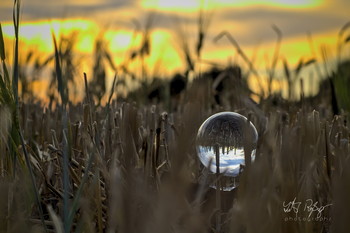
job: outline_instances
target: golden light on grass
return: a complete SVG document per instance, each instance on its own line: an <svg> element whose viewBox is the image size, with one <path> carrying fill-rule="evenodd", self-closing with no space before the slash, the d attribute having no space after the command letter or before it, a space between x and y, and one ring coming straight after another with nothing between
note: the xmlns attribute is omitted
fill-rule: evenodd
<svg viewBox="0 0 350 233"><path fill-rule="evenodd" d="M92 54L94 51L94 46L95 40L99 37L103 37L108 45L109 49L113 54L113 59L116 64L121 64L129 54L126 53L133 49L139 47L142 41L142 32L135 33L132 28L128 30L120 28L116 29L112 28L107 29L99 28L92 20L76 19L68 19L64 20L57 20L30 22L23 22L20 29L20 40L23 46L21 51L27 51L34 48L38 52L42 52L50 54L53 53L52 32L57 36L64 35L70 35L75 32L77 32L76 52L83 54ZM151 52L148 67L152 67L160 59L164 60L165 68L169 73L175 69L181 69L181 62L174 47L175 42L172 38L174 35L169 31L158 29L151 31ZM15 37L14 36L12 23L5 23L3 27L4 35L8 42Z"/></svg>
<svg viewBox="0 0 350 233"><path fill-rule="evenodd" d="M73 19L61 21L56 20L49 22L24 22L21 28L21 37L22 51L28 51L31 49L44 54L53 54L52 36L51 33L68 35L78 30L77 38L77 42L74 48L78 56L83 56L80 73L85 72L90 73L94 44L98 35L103 36L112 55L113 62L119 66L125 62L133 49L137 49L140 45L142 41L142 32L135 33L134 31L123 29L109 29L104 32L98 29L97 25L93 22L88 20ZM163 76L167 76L171 75L175 72L181 72L185 65L176 36L176 32L157 28L151 31L151 51L150 55L145 57L143 62L145 63L150 75ZM211 41L207 41L201 59L205 62L196 61L204 70L211 67L209 63L225 65L238 62L242 66L247 68L233 47L228 43L214 43ZM288 62L294 67L302 56L306 59L312 57L312 53L309 42L306 34L295 37L284 38L281 48L280 54L288 58ZM325 43L335 50L337 31L336 29L326 33L316 34L313 37L313 45L317 53L320 54L320 46ZM272 59L272 52L276 43L273 42L261 45L257 51L258 57L255 64L259 70L266 66L266 58ZM45 97L45 93L41 92L47 81L43 81L43 86L39 84L33 85L33 89L37 96ZM255 46L251 45L246 45L242 40L242 48L250 58L254 52ZM13 33L10 24L4 24L4 31L8 41L13 38ZM135 60L129 63L130 69L140 71L141 61ZM249 82L254 91L258 91L256 78L252 77ZM275 80L272 86L275 91L281 88L281 83ZM109 70L109 76L113 77L113 71ZM243 28L237 31L244 33L245 29ZM282 69L281 62L278 67L278 69ZM189 42L194 43L191 39Z"/></svg>
<svg viewBox="0 0 350 233"><path fill-rule="evenodd" d="M49 89L50 81L49 79L42 79L33 81L30 83L30 87L33 91L35 93L35 97L36 97L41 100L45 103L49 102L48 101L47 90ZM21 92L22 88L22 86L20 82L19 84L19 92Z"/></svg>
<svg viewBox="0 0 350 233"><path fill-rule="evenodd" d="M132 23L133 18L123 19L124 23L129 21L128 25L115 23L98 23L94 18L75 18L28 21L21 22L20 31L21 57L31 51L47 55L53 54L52 32L58 39L60 35L69 36L75 33L74 56L79 58L79 74L88 73L88 77L92 78L92 71L96 39L102 39L116 67L121 67L127 63L129 69L134 70L138 75L142 76L141 66L146 67L148 76L169 77L176 72L183 72L186 68L186 63L182 49L181 38L187 42L197 68L203 71L211 68L213 64L225 66L231 63L236 63L246 69L250 69L237 53L236 49L226 42L214 43L212 38L224 30L232 32L240 45L249 58L253 56L256 46L260 40L264 40L257 51L258 56L254 62L256 69L260 72L265 72L265 67L270 65L275 47L275 39L258 38L253 34L256 18L246 22L225 20L221 19L217 10L221 9L226 10L232 9L238 12L248 8L260 6L293 11L305 10L312 11L318 7L326 5L326 1L316 0L283 1L273 0L261 2L256 0L244 1L230 1L226 0L212 1L184 1L144 0L139 3L141 8L147 10L155 10L163 14L169 13L179 15L185 14L188 19L196 20L200 8L204 8L206 12L215 12L204 44L201 53L201 61L196 57L195 50L198 31L197 21L187 23L179 21L170 26L158 25L157 19L150 29L150 54L141 58L130 59L131 54L141 47L144 35L144 22L140 21L140 27L136 29ZM308 59L316 55L311 50L306 31L305 34L299 34L283 37L279 56L288 58L288 62L291 66L295 66L301 58ZM320 56L320 47L324 44L329 46L332 56L336 45L338 29L330 30L313 34L313 45L319 62L323 62ZM14 37L12 22L6 22L2 24L6 43L8 44ZM115 71L107 67L107 83L110 83ZM249 81L253 89L257 89L257 78L251 77ZM183 27L187 30L181 36L176 29L177 26ZM276 66L276 70L283 71L281 59ZM280 82L274 81L272 87L277 89L281 87ZM249 43L243 39L251 36ZM11 58L11 51L6 51L10 54L7 58ZM269 25L266 25L266 30L269 31ZM289 28L281 28L283 32ZM11 43L6 47L12 47ZM334 59L331 55L328 59Z"/></svg>

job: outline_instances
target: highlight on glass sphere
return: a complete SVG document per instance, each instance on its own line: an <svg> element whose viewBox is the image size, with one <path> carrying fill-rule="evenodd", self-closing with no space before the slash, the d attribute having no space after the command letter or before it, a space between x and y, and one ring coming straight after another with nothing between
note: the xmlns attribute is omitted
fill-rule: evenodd
<svg viewBox="0 0 350 233"><path fill-rule="evenodd" d="M247 118L235 112L221 112L211 116L203 122L198 131L196 143L196 147L199 159L204 166L209 169L209 173L214 174L219 173L225 177L220 188L224 191L230 191L238 186L238 177L245 165L245 149L244 144L251 146L251 161L254 161L258 135L256 128L250 121L249 124ZM211 185L211 187L216 188L216 185Z"/></svg>

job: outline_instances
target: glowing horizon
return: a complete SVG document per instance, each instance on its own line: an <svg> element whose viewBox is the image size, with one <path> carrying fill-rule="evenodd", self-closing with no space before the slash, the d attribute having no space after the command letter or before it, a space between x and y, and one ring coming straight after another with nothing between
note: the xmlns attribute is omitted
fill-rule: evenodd
<svg viewBox="0 0 350 233"><path fill-rule="evenodd" d="M133 23L134 17L143 10L150 11L156 11L155 15L159 14L161 18L156 18L150 28L150 45L151 51L149 56L144 57L144 61L151 75L162 77L168 77L176 72L183 72L186 65L182 52L181 40L186 41L197 65L205 68L210 66L198 61L195 55L195 46L198 29L198 10L203 8L207 18L213 11L212 21L208 28L207 35L201 55L202 60L225 66L231 61L243 67L246 65L237 54L235 48L225 39L216 43L213 42L213 38L224 30L231 32L246 54L251 57L259 43L258 56L255 64L258 70L263 70L271 61L275 47L276 35L271 29L270 25L275 22L282 32L283 38L280 51L280 56L286 58L292 67L296 65L300 58L308 59L316 56L320 62L319 47L324 45L330 48L331 56L334 52L339 29L343 26L340 19L336 18L324 26L322 22L317 23L318 16L321 20L324 14L322 9L331 3L322 0L292 1L271 0L262 2L257 0L232 2L225 0L217 1L215 5L209 1L179 1L175 2L163 0L144 0L136 4L137 7L128 18L126 13L131 11L132 7L118 7L118 13L124 17L122 24L120 19L99 22L91 15L83 17L69 17L65 19L53 18L49 20L40 19L22 20L20 27L20 40L22 53L30 50L44 54L53 54L52 33L57 37L61 35L67 36L76 32L76 43L74 49L76 56L84 58L81 72L91 72L92 59L96 40L102 38L106 41L107 50L111 53L113 62L119 67L128 60L130 53L141 46L145 29L146 22ZM280 17L279 9L292 17L299 12L304 13L300 18L307 19L309 11L315 19L303 32L303 25ZM5 39L9 43L14 37L12 22L6 21L1 23ZM313 45L318 55L313 54L307 36L307 31L313 35ZM137 70L140 65L138 61L129 63L131 69ZM253 77L250 81L253 89L257 87ZM109 83L114 72L109 69ZM265 15L270 16L265 21L259 19ZM111 16L112 11L106 11L105 17ZM174 21L174 17L180 19L180 25ZM183 30L184 35L179 34L179 25ZM89 5L99 4L95 1L89 1ZM148 19L140 15L136 20ZM316 32L312 32L312 25L316 26ZM274 83L273 87L284 85ZM279 62L277 69L282 69ZM9 53L11 45L6 48ZM248 15L241 13L245 11ZM79 6L78 2L75 6Z"/></svg>

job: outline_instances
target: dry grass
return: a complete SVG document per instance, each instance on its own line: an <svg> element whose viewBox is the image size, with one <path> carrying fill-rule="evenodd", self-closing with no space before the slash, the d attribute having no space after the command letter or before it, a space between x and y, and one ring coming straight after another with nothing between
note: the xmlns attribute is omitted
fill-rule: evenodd
<svg viewBox="0 0 350 233"><path fill-rule="evenodd" d="M344 207L349 205L349 138L349 131L346 125L347 116L338 116L332 120L323 118L315 111L302 110L288 114L271 109L266 116L261 116L251 113L251 118L256 125L261 125L261 117L266 117L265 129L259 128L260 137L256 160L240 179L240 186L234 192L218 192L200 184L201 169L195 150L195 134L201 122L213 112L205 106L205 99L211 96L203 96L180 104L179 111L168 114L159 106L138 107L134 104L112 102L108 109L86 103L66 108L69 114L67 127L62 130L62 112L58 109L51 112L37 104L26 104L21 107L22 116L26 116L22 126L27 140L25 144L29 155L41 204L44 211L43 216L48 231L64 229L76 232L201 232L219 229L223 232L332 232L345 232L350 228L346 220L349 215ZM3 196L0 208L4 210L0 228L11 233L31 229L34 233L45 228L40 222L40 216L26 166L18 164L20 168L12 179L2 162L1 192ZM295 198L303 203L310 198L319 205L334 204L323 212L324 221L285 221L294 214L283 212L283 202L289 202ZM65 149L68 156L68 186L64 186L63 174ZM65 193L67 197L68 214L64 215ZM2 143L2 154L6 155L7 145ZM18 162L25 156L20 149ZM302 218L308 213L300 210ZM243 109L241 113L248 113L250 109ZM218 195L220 199L219 207L217 201Z"/></svg>

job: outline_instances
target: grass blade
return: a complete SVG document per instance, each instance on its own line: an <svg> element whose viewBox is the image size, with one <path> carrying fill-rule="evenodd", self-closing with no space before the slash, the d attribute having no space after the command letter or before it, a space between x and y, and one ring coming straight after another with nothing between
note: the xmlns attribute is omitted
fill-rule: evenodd
<svg viewBox="0 0 350 233"><path fill-rule="evenodd" d="M63 224L59 217L54 211L51 205L50 204L47 208L50 216L54 224L55 229L57 233L64 233L64 232Z"/></svg>
<svg viewBox="0 0 350 233"><path fill-rule="evenodd" d="M248 66L249 68L252 72L257 78L259 88L261 93L260 92L260 96L264 96L264 89L262 83L261 78L259 74L255 68L254 65L247 56L241 48L238 43L229 32L225 31L224 31L214 38L214 42L216 42L218 41L225 36L227 37L229 41L235 48L238 54L241 56Z"/></svg>
<svg viewBox="0 0 350 233"><path fill-rule="evenodd" d="M13 11L13 20L15 32L15 43L14 52L13 71L13 77L12 84L13 92L15 99L16 107L18 104L18 89L19 69L19 52L18 54L19 46L19 20L20 6L20 2L19 0L15 0L14 2Z"/></svg>
<svg viewBox="0 0 350 233"><path fill-rule="evenodd" d="M304 65L304 61L303 58L300 58L297 66L295 70L295 76L297 77L299 74Z"/></svg>
<svg viewBox="0 0 350 233"><path fill-rule="evenodd" d="M108 110L113 96L116 83L117 79L117 75L115 74L112 85L109 97L107 104L107 108Z"/></svg>
<svg viewBox="0 0 350 233"><path fill-rule="evenodd" d="M75 194L69 213L67 220L68 221L64 224L68 226L66 227L70 230L71 227L73 223L75 213L78 208L78 204L83 191L83 189L88 180L89 176L89 173L92 167L95 156L94 152L92 152L89 158L87 168L86 166L82 180L76 193Z"/></svg>
<svg viewBox="0 0 350 233"><path fill-rule="evenodd" d="M5 49L2 30L1 22L0 24L0 57L2 61L4 61L6 57L5 56Z"/></svg>
<svg viewBox="0 0 350 233"><path fill-rule="evenodd" d="M59 52L57 44L56 38L52 32L54 46L55 60L55 66L56 76L58 84L58 90L61 97L62 104L64 107L67 102L64 89L63 78L61 66L61 61Z"/></svg>
<svg viewBox="0 0 350 233"><path fill-rule="evenodd" d="M349 36L345 38L344 42L345 44L349 42L350 42L350 36Z"/></svg>
<svg viewBox="0 0 350 233"><path fill-rule="evenodd" d="M20 130L18 131L22 146L22 149L25 156L25 160L30 174L30 177L35 194L35 198L37 203L40 216L43 227L44 225L45 232L47 232L43 211L41 204L41 200L37 185L36 184L36 183L33 170L31 164L28 153L27 152L26 147L22 133L21 134Z"/></svg>
<svg viewBox="0 0 350 233"><path fill-rule="evenodd" d="M277 39L275 47L274 54L270 70L269 75L268 90L268 94L271 95L272 91L272 82L274 78L277 64L279 57L279 53L281 45L282 39L282 33L280 29L275 25L272 25L272 29L276 32L277 36Z"/></svg>
<svg viewBox="0 0 350 233"><path fill-rule="evenodd" d="M63 79L61 63L61 58L56 39L53 33L52 33L54 45L55 59L55 66L56 76L58 84L58 90L61 98L62 106L61 104L62 117L61 115L62 121L63 143L63 172L62 176L63 180L63 210L64 232L70 232L69 215L69 191L70 187L69 170L70 147L71 143L70 142L70 138L66 131L70 132L70 129L68 127L68 116L66 108L68 100L67 91L67 87L66 87Z"/></svg>
<svg viewBox="0 0 350 233"><path fill-rule="evenodd" d="M338 36L339 38L343 37L343 36L347 29L348 30L350 27L350 21L346 23L340 30Z"/></svg>

